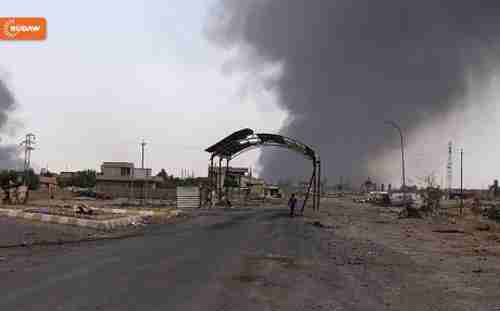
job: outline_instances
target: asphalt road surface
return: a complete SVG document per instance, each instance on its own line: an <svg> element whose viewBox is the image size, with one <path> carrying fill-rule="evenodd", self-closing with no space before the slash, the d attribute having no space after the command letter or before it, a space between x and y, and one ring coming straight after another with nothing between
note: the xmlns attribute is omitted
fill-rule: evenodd
<svg viewBox="0 0 500 311"><path fill-rule="evenodd" d="M296 310L386 310L391 307L386 293L400 285L401 279L395 271L385 269L368 269L364 263L366 252L377 251L377 245L365 246L336 237L333 229L314 227L303 217L289 218L286 209L261 208L205 211L199 211L197 216L181 223L148 227L144 236L112 241L90 242L75 246L54 246L41 249L10 272L3 272L0 278L0 310ZM363 254L359 253L360 248L365 250Z"/></svg>

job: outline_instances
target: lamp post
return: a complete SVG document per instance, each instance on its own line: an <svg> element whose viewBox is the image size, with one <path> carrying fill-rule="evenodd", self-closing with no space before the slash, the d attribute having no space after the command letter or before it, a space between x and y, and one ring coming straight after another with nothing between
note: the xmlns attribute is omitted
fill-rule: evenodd
<svg viewBox="0 0 500 311"><path fill-rule="evenodd" d="M392 121L385 121L386 124L390 125L398 131L400 136L401 146L402 169L402 179L403 197L403 201L406 207L406 189L405 172L405 168L404 149L404 141L402 131L400 127L396 122Z"/></svg>
<svg viewBox="0 0 500 311"><path fill-rule="evenodd" d="M461 149L460 152L460 160L461 162L460 167L461 171L460 180L460 216L464 215L463 214L464 201L463 186L463 149Z"/></svg>

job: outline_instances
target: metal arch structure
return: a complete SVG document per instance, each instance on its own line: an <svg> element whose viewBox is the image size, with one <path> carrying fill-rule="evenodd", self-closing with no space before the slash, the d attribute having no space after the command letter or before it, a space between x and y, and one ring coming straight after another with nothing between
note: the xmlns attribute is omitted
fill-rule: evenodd
<svg viewBox="0 0 500 311"><path fill-rule="evenodd" d="M211 190L215 190L220 201L223 193L222 176L222 162L226 159L226 173L229 166L229 161L250 150L262 147L277 147L284 148L299 153L312 162L313 166L312 173L308 186L306 196L303 202L302 208L302 212L312 191L313 199L313 210L319 210L321 188L321 163L319 155L311 148L305 144L295 139L277 134L255 133L252 129L246 128L235 132L213 145L204 150L210 154L210 161L209 178ZM215 170L217 169L214 163L214 158L219 158L218 175Z"/></svg>

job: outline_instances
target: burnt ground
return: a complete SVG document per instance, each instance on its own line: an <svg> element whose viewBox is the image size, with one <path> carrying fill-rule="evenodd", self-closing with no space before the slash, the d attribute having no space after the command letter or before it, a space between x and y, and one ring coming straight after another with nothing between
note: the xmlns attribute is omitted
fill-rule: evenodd
<svg viewBox="0 0 500 311"><path fill-rule="evenodd" d="M499 264L492 239L489 248L484 245L476 252L475 235L454 234L472 239L471 250L458 248L456 244L466 238L452 236L442 245L442 233L433 232L433 226L443 226L420 220L399 220L392 214L373 207L364 207L340 200L324 200L320 214L307 212L305 217L288 218L285 208L260 208L224 209L195 211L196 217L164 225L151 225L143 228L143 235L127 239L13 249L0 249L0 274L1 310L495 310L500 304Z"/></svg>

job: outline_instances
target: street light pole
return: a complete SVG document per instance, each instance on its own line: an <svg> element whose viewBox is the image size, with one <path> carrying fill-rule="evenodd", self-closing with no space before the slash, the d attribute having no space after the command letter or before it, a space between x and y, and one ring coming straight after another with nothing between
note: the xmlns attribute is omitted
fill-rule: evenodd
<svg viewBox="0 0 500 311"><path fill-rule="evenodd" d="M460 190L461 194L460 195L460 216L464 215L463 214L463 177L463 149L461 149L460 152L460 159L461 163L460 168L461 169Z"/></svg>
<svg viewBox="0 0 500 311"><path fill-rule="evenodd" d="M385 121L385 123L390 125L396 129L399 132L401 144L401 148L402 168L402 179L403 197L403 201L406 206L406 190L405 171L405 166L404 147L404 141L402 131L399 125L393 121Z"/></svg>
<svg viewBox="0 0 500 311"><path fill-rule="evenodd" d="M146 143L143 139L140 145L141 145L141 162L142 174L145 174L144 179L144 181L142 185L143 195L143 204L146 200L147 177L148 178L146 171L144 169L144 149L146 145Z"/></svg>
<svg viewBox="0 0 500 311"><path fill-rule="evenodd" d="M144 149L147 143L143 140L140 145L141 145L141 168L144 169Z"/></svg>

